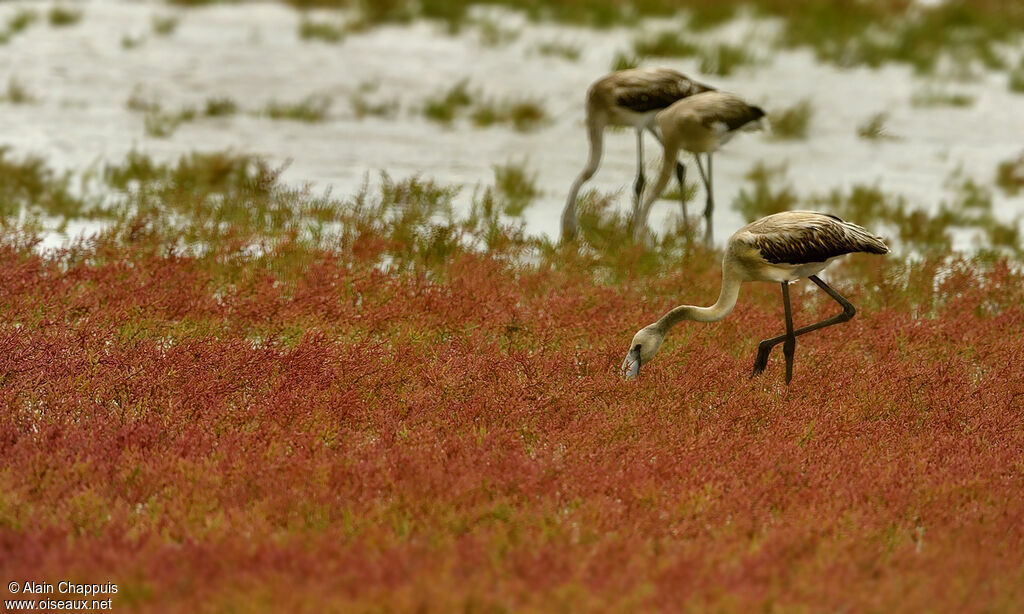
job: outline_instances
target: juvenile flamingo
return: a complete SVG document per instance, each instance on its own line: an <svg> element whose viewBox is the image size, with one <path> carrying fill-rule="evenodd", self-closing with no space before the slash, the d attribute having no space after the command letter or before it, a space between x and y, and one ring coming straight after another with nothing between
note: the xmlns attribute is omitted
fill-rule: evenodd
<svg viewBox="0 0 1024 614"><path fill-rule="evenodd" d="M712 183L712 154L729 140L739 131L755 130L763 127L764 111L759 107L750 105L734 95L717 91L707 91L679 100L657 115L656 121L663 139L664 157L661 172L654 185L638 208L634 220L634 237L638 242L647 228L647 218L651 206L665 188L680 148L692 152L706 190L705 223L705 240L709 245L712 241L712 217L714 206ZM707 161L706 173L702 166L700 156L701 152L706 153Z"/></svg>
<svg viewBox="0 0 1024 614"><path fill-rule="evenodd" d="M832 215L807 211L791 211L767 216L742 227L728 240L722 266L723 270L721 293L715 304L709 307L683 305L675 307L657 321L639 330L634 337L621 368L627 379L636 378L641 367L649 362L660 348L668 331L681 321L713 322L726 318L737 302L741 283L749 281L781 282L786 324L786 334L760 342L751 377L764 372L771 349L782 341L786 364L786 383L791 382L796 337L835 324L850 320L857 311L850 302L816 276L835 258L849 253L860 252L884 254L889 251L883 240L863 228ZM841 313L811 325L794 330L789 295L789 284L804 277L808 278L844 308Z"/></svg>
<svg viewBox="0 0 1024 614"><path fill-rule="evenodd" d="M587 93L586 122L590 148L587 164L573 182L562 214L561 231L563 240L572 240L577 234L576 204L580 187L595 174L600 164L603 147L603 133L607 126L625 126L635 128L637 139L637 175L634 186L635 197L634 208L638 207L645 183L643 168L643 131L648 130L660 143L661 137L653 126L656 114L681 98L714 89L697 82L674 70L666 68L637 68L614 72L593 83ZM674 159L676 174L684 197L683 206L685 216L685 168Z"/></svg>

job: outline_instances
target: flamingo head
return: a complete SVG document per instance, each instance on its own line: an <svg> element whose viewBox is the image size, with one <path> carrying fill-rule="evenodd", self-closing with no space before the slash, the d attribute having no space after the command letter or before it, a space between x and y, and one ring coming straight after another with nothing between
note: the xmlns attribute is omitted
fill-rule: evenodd
<svg viewBox="0 0 1024 614"><path fill-rule="evenodd" d="M623 376L627 379L637 378L641 366L648 363L659 350L664 340L665 334L652 325L638 331L631 342L629 351L621 367Z"/></svg>

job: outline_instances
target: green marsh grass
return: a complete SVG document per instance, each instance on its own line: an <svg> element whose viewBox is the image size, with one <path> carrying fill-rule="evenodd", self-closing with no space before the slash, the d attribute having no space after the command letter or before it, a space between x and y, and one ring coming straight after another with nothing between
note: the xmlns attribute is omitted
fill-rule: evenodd
<svg viewBox="0 0 1024 614"><path fill-rule="evenodd" d="M308 123L316 123L326 121L332 102L331 97L324 95L311 95L298 101L289 102L272 100L265 105L264 114L268 117L275 120L290 120Z"/></svg>
<svg viewBox="0 0 1024 614"><path fill-rule="evenodd" d="M466 107L470 106L473 101L473 97L469 90L469 80L464 78L448 89L428 99L423 108L423 113L426 118L441 123L449 123Z"/></svg>
<svg viewBox="0 0 1024 614"><path fill-rule="evenodd" d="M575 62L580 58L582 51L581 45L569 43L554 40L539 43L535 48L536 52L543 56L556 57Z"/></svg>
<svg viewBox="0 0 1024 614"><path fill-rule="evenodd" d="M15 76L11 76L8 80L6 88L0 100L14 104L22 105L25 104L31 104L38 102L38 98L27 88L24 83Z"/></svg>
<svg viewBox="0 0 1024 614"><path fill-rule="evenodd" d="M342 202L280 185L278 179L285 167L273 167L258 157L227 151L184 154L175 162L161 163L140 152L131 152L122 163L107 163L102 172L103 182L123 196L109 207L108 213L127 231L137 225L147 232L211 246L238 240L248 242L309 235L319 226L340 220Z"/></svg>
<svg viewBox="0 0 1024 614"><path fill-rule="evenodd" d="M880 112L871 116L862 123L857 126L857 134L860 138L868 140L894 140L897 138L889 132L886 127L886 122L888 118L888 114L884 112Z"/></svg>
<svg viewBox="0 0 1024 614"><path fill-rule="evenodd" d="M83 18L83 11L60 4L55 4L50 9L47 14L49 24L54 27L68 27L76 24Z"/></svg>
<svg viewBox="0 0 1024 614"><path fill-rule="evenodd" d="M547 113L541 101L528 98L493 99L484 97L480 92L470 90L468 79L463 79L448 89L428 98L422 110L424 116L429 120L448 125L457 118L467 116L473 125L481 127L504 124L520 131L532 130L543 124L547 119Z"/></svg>
<svg viewBox="0 0 1024 614"><path fill-rule="evenodd" d="M164 111L158 108L152 109L145 112L144 117L144 128L147 135L156 138L166 138L171 136L183 123L195 120L197 116L197 111L191 107L186 107L176 111Z"/></svg>
<svg viewBox="0 0 1024 614"><path fill-rule="evenodd" d="M145 37L141 36L136 36L128 34L123 34L120 43L122 49L129 50L140 47L145 41Z"/></svg>
<svg viewBox="0 0 1024 614"><path fill-rule="evenodd" d="M758 162L744 175L750 186L742 188L731 206L740 212L748 222L775 213L796 209L799 199L791 184L786 179L787 167L784 163L772 167L762 162Z"/></svg>
<svg viewBox="0 0 1024 614"><path fill-rule="evenodd" d="M366 94L361 92L356 92L350 98L350 105L354 115L358 119L369 117L391 118L397 116L400 110L401 105L397 97L384 100L372 98Z"/></svg>
<svg viewBox="0 0 1024 614"><path fill-rule="evenodd" d="M361 119L368 116L387 118L396 116L401 108L400 102L397 96L385 99L379 95L380 81L367 81L359 84L358 88L350 97L350 105L356 118Z"/></svg>
<svg viewBox="0 0 1024 614"><path fill-rule="evenodd" d="M670 189L665 190L659 198L659 200L677 202L682 202L680 188L676 182ZM691 202L695 197L699 188L698 183L687 181L685 185L685 202Z"/></svg>
<svg viewBox="0 0 1024 614"><path fill-rule="evenodd" d="M39 19L39 14L34 10L27 8L20 8L7 20L6 27L6 36L11 36L15 34L23 32L25 30Z"/></svg>
<svg viewBox="0 0 1024 614"><path fill-rule="evenodd" d="M234 115L240 110L238 104L234 99L225 96L209 97L205 102L204 106L203 115L210 117L224 117Z"/></svg>
<svg viewBox="0 0 1024 614"><path fill-rule="evenodd" d="M154 15L151 19L151 28L154 34L158 36L165 37L171 36L176 30L179 24L179 17L172 15Z"/></svg>
<svg viewBox="0 0 1024 614"><path fill-rule="evenodd" d="M477 28L478 37L481 45L485 47L496 47L506 45L512 43L520 37L521 32L510 28L504 27L499 21L492 19L479 19L474 22Z"/></svg>
<svg viewBox="0 0 1024 614"><path fill-rule="evenodd" d="M640 64L640 59L633 55L630 55L621 51L616 51L611 64L611 71L617 71L637 68Z"/></svg>
<svg viewBox="0 0 1024 614"><path fill-rule="evenodd" d="M508 124L518 131L527 131L534 130L545 122L548 114L540 101L532 99L506 99L497 101L489 100L481 100L470 112L470 118L477 127L486 127L496 124Z"/></svg>
<svg viewBox="0 0 1024 614"><path fill-rule="evenodd" d="M159 112L161 109L161 105L158 99L154 96L147 96L140 87L135 87L125 103L126 109L135 112L146 113Z"/></svg>
<svg viewBox="0 0 1024 614"><path fill-rule="evenodd" d="M1007 85L1009 90L1016 93L1024 93L1024 58L1021 59L1014 68L1008 75Z"/></svg>
<svg viewBox="0 0 1024 614"><path fill-rule="evenodd" d="M752 53L743 47L721 43L703 47L700 52L700 71L705 74L721 76L731 76L737 68L754 64L757 60Z"/></svg>
<svg viewBox="0 0 1024 614"><path fill-rule="evenodd" d="M804 99L791 106L773 113L769 117L769 122L771 126L771 137L780 140L798 140L807 138L814 114L814 108L812 102L808 99Z"/></svg>
<svg viewBox="0 0 1024 614"><path fill-rule="evenodd" d="M696 56L700 50L698 46L685 38L682 34L672 30L668 30L653 34L647 34L635 39L633 43L633 54L637 57L689 57Z"/></svg>
<svg viewBox="0 0 1024 614"><path fill-rule="evenodd" d="M1017 195L1024 186L1024 153L1016 158L1000 162L996 171L996 185L1008 195L1013 196Z"/></svg>
<svg viewBox="0 0 1024 614"><path fill-rule="evenodd" d="M345 24L328 21L318 21L308 17L303 17L299 25L299 37L304 40L317 40L329 43L340 43L345 39L347 31Z"/></svg>
<svg viewBox="0 0 1024 614"><path fill-rule="evenodd" d="M787 176L788 170L784 164L775 166L758 163L745 175L749 185L742 188L731 206L749 221L781 211L804 209L823 211L857 223L870 225L874 231L884 234L894 231L902 248L931 253L947 250L952 246L951 229L973 230L981 239L979 248L994 249L1018 253L1020 248L1017 224L999 221L994 214L991 190L956 172L946 181L946 187L953 192L953 198L942 202L935 211L913 205L903 196L885 193L877 186L857 184L847 189L835 189L823 194L799 196Z"/></svg>
<svg viewBox="0 0 1024 614"><path fill-rule="evenodd" d="M502 201L502 211L505 215L518 218L533 201L541 193L537 185L537 173L528 170L526 160L518 162L510 161L502 165L493 165L495 188Z"/></svg>
<svg viewBox="0 0 1024 614"><path fill-rule="evenodd" d="M917 89L911 96L911 105L919 107L939 107L943 106L967 108L973 105L975 101L974 96L966 93L954 91L934 84L930 84Z"/></svg>
<svg viewBox="0 0 1024 614"><path fill-rule="evenodd" d="M18 215L21 209L39 212L50 216L77 217L86 214L88 207L84 201L72 195L71 188L71 173L60 174L52 170L43 159L37 156L13 157L9 147L0 147L0 216L7 218Z"/></svg>
<svg viewBox="0 0 1024 614"><path fill-rule="evenodd" d="M999 70L1007 68L999 48L1013 42L1024 29L1024 9L1017 3L1000 0L952 0L924 5L904 0L867 0L860 2L823 2L819 0L692 0L681 6L677 0L643 0L628 3L617 0L574 2L521 0L287 0L299 9L320 8L355 9L364 27L390 23L403 23L419 17L443 20L453 32L459 28L473 6L499 6L522 11L530 20L559 22L600 27L631 25L643 17L666 17L677 15L682 7L688 13L687 31L698 31L721 25L734 17L741 8L759 17L777 18L782 26L777 46L785 48L810 48L823 61L842 66L878 66L893 62L906 64L923 74L933 72L939 63L948 60ZM726 74L722 67L739 65L728 58L708 56L707 63ZM170 0L177 4L188 6L203 5L212 0Z"/></svg>

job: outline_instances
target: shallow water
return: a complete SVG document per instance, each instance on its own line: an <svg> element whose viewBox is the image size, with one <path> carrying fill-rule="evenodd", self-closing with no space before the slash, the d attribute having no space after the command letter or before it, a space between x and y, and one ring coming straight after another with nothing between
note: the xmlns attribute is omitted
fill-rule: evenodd
<svg viewBox="0 0 1024 614"><path fill-rule="evenodd" d="M332 187L334 195L350 195L385 169L395 178L418 174L465 186L457 202L467 207L475 185L493 182L493 165L525 159L543 193L525 213L528 232L556 236L566 191L587 157L582 104L588 84L608 71L616 51L629 49L638 29L591 30L527 23L517 16L499 13L501 28L519 33L511 43L488 48L473 25L451 37L440 24L423 23L375 28L335 44L301 40L298 35L300 13L277 3L214 6L174 12L164 4L107 1L83 3L84 19L72 27L52 28L42 19L9 41L0 57L2 73L18 79L40 100L33 104L1 103L2 142L18 153L37 153L59 168L81 170L102 160L118 161L134 147L164 160L192 150L232 149L261 154L275 162L291 161L284 180ZM802 195L865 182L906 196L914 206L935 207L952 196L946 179L957 168L984 185L992 184L997 163L1020 153L1024 131L1023 98L1007 91L1005 74L982 73L975 81L941 85L977 97L969 108L922 108L911 106L910 96L928 82L901 66L845 70L816 63L809 52L776 52L762 44L762 62L723 78L700 75L694 58L645 62L670 66L743 97L772 111L808 97L817 109L810 138L798 141L773 141L758 133L740 135L715 156L716 237L720 240L745 221L729 205L746 182L743 176L757 161L788 163L789 177ZM426 98L464 78L494 99L531 97L542 101L552 120L536 131L523 133L506 127L475 128L464 120L445 126L426 120L419 111ZM146 135L141 114L125 108L133 93L159 100L166 111L202 106L209 97L227 96L237 101L244 112L225 118L205 118L185 123L166 139ZM635 166L635 141L631 132L609 133L601 170L588 187L621 192L620 206L628 207ZM313 93L333 98L328 121L312 124L272 119L255 114L271 100L297 101ZM399 99L402 108L394 118L357 118L350 108L349 98L367 83L377 85L370 100ZM771 23L740 19L711 35L726 40L766 40L774 30ZM856 127L881 110L889 113L887 128L899 140L867 141L856 136ZM552 41L575 44L583 50L578 61L539 55L537 44ZM994 192L997 217L1012 221L1024 212L1024 200ZM152 33L152 16L170 14L181 18L176 31L165 38ZM37 3L17 2L0 5L0 21L24 6L44 11ZM665 201L652 212L652 226L679 208ZM652 175L657 162L657 144L651 139L646 148ZM679 21L648 23L647 30L679 26ZM957 233L958 247L969 247L969 233ZM87 232L94 226L73 223L68 232ZM121 45L125 36L142 41L130 50ZM701 209L701 192L692 208Z"/></svg>

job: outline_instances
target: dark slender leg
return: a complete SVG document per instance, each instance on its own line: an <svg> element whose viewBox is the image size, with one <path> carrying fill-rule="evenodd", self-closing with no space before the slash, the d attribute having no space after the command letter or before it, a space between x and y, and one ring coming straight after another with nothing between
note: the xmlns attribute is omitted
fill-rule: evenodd
<svg viewBox="0 0 1024 614"><path fill-rule="evenodd" d="M712 152L707 152L707 196L706 205L704 213L705 223L705 240L708 245L711 245L713 241L713 234L712 217L714 208L712 166Z"/></svg>
<svg viewBox="0 0 1024 614"><path fill-rule="evenodd" d="M710 216L709 212L713 207L713 202L711 194L710 171L710 165L707 173L704 168L699 155L695 151L694 156L705 190L707 197L707 202L704 213L705 221L705 243L711 244L710 227ZM710 164L710 156L708 160Z"/></svg>
<svg viewBox="0 0 1024 614"><path fill-rule="evenodd" d="M854 317L856 310L854 305L816 276L812 276L808 278L818 286L843 307L843 312L814 324L793 331L793 337L795 337L836 324L848 321ZM751 377L757 376L765 370L770 352L777 344L786 341L788 334L765 340L760 342Z"/></svg>
<svg viewBox="0 0 1024 614"><path fill-rule="evenodd" d="M682 211L684 226L689 227L686 200L685 173L685 167L677 161L675 170L680 192L680 202Z"/></svg>
<svg viewBox="0 0 1024 614"><path fill-rule="evenodd" d="M638 210L640 204L645 183L643 156L643 133L641 129L637 129L637 151L638 159L637 166L638 172L634 186L635 197L634 206L634 211Z"/></svg>
<svg viewBox="0 0 1024 614"><path fill-rule="evenodd" d="M786 325L786 335L783 347L784 354L786 362L786 384L789 385L792 377L794 355L796 338L794 332L791 306L789 292L789 284L783 281L782 288Z"/></svg>

